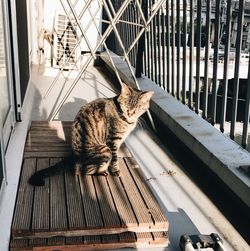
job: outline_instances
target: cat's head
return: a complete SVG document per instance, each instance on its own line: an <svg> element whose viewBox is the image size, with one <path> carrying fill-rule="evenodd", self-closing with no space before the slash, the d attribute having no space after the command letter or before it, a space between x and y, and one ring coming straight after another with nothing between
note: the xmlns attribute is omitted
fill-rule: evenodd
<svg viewBox="0 0 250 251"><path fill-rule="evenodd" d="M123 83L121 88L121 92L119 96L118 97L118 101L123 112L123 114L127 119L131 121L135 120L141 116L144 112L146 112L149 107L151 98L154 93L153 91L145 91L137 90L131 87L130 87Z"/></svg>

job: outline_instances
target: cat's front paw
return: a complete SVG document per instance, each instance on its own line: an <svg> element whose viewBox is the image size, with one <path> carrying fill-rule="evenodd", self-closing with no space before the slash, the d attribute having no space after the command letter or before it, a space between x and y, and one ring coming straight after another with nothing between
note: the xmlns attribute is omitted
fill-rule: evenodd
<svg viewBox="0 0 250 251"><path fill-rule="evenodd" d="M116 176L119 177L120 175L120 169L117 161L113 161L109 167L109 169L108 167L110 173L112 176Z"/></svg>
<svg viewBox="0 0 250 251"><path fill-rule="evenodd" d="M115 171L111 172L112 177L113 176L120 177L120 170Z"/></svg>

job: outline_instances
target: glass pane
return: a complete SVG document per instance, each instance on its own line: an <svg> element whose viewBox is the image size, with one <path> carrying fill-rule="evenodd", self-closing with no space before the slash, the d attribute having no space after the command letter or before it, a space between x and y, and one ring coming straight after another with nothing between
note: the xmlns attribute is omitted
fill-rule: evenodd
<svg viewBox="0 0 250 251"><path fill-rule="evenodd" d="M4 123L9 111L10 107L10 102L9 89L6 64L5 44L4 34L3 15L2 1L0 1L0 100L1 104L0 108L1 108L2 123Z"/></svg>

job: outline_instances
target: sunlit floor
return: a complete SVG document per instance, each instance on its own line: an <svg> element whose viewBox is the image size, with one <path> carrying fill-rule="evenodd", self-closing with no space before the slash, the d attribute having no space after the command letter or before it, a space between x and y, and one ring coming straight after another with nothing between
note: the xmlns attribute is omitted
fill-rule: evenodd
<svg viewBox="0 0 250 251"><path fill-rule="evenodd" d="M226 250L247 250L248 245L230 223L214 205L211 201L187 175L181 166L170 153L149 129L142 127L138 127L134 131L128 138L126 142L129 148L140 165L146 177L146 182L150 185L170 223L169 236L170 244L167 250L174 251L179 250L179 239L182 234L203 234L218 233L223 239ZM72 82L72 78L65 82L65 78L60 78L46 98L44 96L52 82L58 70L54 69L46 69L43 75L39 75L37 67L33 67L32 72L32 85L29 87L34 90L29 92L30 98L33 98L33 103L31 115L31 120L46 120L50 118L57 120L71 121L80 107L87 102L100 97L111 97L115 95L109 81L99 69L94 67L88 67L86 72L77 84L63 105L58 114L52 114ZM164 250L160 248L155 250Z"/></svg>

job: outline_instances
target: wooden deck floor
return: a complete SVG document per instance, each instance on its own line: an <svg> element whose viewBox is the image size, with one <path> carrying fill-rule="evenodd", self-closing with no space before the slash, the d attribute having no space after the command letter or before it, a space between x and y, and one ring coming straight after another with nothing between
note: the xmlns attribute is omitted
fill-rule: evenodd
<svg viewBox="0 0 250 251"><path fill-rule="evenodd" d="M70 136L71 122L33 122L27 137L22 170L19 186L14 216L12 224L12 239L10 245L10 250L90 250L129 247L145 247L168 246L168 222L141 174L140 168L124 144L119 154L119 163L121 170L121 177L105 176L76 176L66 172L47 178L44 187L33 187L28 184L29 177L36 171L47 167L70 153Z"/></svg>

